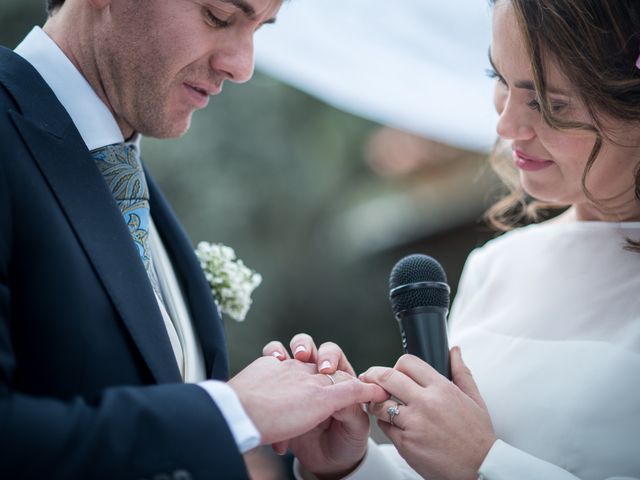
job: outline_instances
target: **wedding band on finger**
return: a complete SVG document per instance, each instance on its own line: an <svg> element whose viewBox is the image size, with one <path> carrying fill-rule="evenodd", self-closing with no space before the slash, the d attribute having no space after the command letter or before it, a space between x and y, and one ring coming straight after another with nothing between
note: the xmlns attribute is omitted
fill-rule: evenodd
<svg viewBox="0 0 640 480"><path fill-rule="evenodd" d="M336 383L336 382L332 375L330 374L325 374L330 380L334 386Z"/></svg>
<svg viewBox="0 0 640 480"><path fill-rule="evenodd" d="M394 424L394 418L400 413L399 408L399 404L394 405L396 406L391 406L387 408L387 412L389 416L389 422L392 426L396 426Z"/></svg>

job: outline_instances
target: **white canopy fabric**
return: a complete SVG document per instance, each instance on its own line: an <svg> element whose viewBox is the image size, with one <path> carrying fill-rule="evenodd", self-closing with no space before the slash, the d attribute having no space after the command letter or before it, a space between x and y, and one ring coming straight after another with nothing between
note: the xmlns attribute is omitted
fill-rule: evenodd
<svg viewBox="0 0 640 480"><path fill-rule="evenodd" d="M490 42L490 9L488 0L293 0L285 3L278 17L276 26L263 28L257 36L255 46L257 68L338 108L380 123L405 130L461 148L487 152L494 143L496 115L492 106L493 81L486 77L488 47Z"/></svg>

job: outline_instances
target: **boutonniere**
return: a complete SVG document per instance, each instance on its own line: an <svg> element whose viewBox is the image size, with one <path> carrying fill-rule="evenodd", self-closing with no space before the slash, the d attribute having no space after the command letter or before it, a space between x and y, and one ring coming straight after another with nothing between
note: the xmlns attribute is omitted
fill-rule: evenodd
<svg viewBox="0 0 640 480"><path fill-rule="evenodd" d="M234 250L222 244L213 244L206 242L200 242L195 251L210 287L215 301L220 311L228 315L236 321L244 321L252 303L251 294L262 283L262 276L244 265L243 261L237 258Z"/></svg>

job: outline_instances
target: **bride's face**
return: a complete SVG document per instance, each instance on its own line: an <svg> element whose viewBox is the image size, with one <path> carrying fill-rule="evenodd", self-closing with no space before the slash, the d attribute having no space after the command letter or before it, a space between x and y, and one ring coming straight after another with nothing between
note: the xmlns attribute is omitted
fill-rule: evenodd
<svg viewBox="0 0 640 480"><path fill-rule="evenodd" d="M591 195L608 207L606 213L589 200L582 186L582 177L596 140L595 133L580 131L559 131L546 124L541 115L529 58L511 3L507 0L499 0L494 6L491 57L497 77L494 101L499 117L497 128L498 135L511 144L513 161L524 189L531 196L539 200L574 206L579 218L589 220L619 220L640 218L640 207L634 193L634 172L640 161L640 126L605 118L607 132L615 141L604 139L602 149L587 178L586 187ZM584 102L575 95L575 91L556 62L548 61L545 67L549 101L556 116L564 120L593 124Z"/></svg>

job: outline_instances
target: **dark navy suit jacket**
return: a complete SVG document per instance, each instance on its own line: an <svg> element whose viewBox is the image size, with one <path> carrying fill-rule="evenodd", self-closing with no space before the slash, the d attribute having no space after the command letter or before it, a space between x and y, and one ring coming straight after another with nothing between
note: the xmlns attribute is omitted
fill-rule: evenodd
<svg viewBox="0 0 640 480"><path fill-rule="evenodd" d="M0 47L0 479L223 479L248 478L242 459L221 413L204 390L197 386L181 384L179 373L159 308L122 216L71 119L35 69L12 51ZM173 263L203 351L209 377L225 380L229 371L221 320L190 243L153 179L148 175L152 216Z"/></svg>

